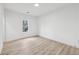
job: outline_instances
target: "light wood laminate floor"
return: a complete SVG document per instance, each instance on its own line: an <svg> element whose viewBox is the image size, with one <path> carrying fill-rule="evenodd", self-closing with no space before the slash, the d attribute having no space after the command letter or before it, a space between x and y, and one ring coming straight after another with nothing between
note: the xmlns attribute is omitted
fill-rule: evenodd
<svg viewBox="0 0 79 59"><path fill-rule="evenodd" d="M4 55L78 55L79 53L79 49L77 48L72 47L64 44L62 44L58 42L56 42L52 40L47 39L40 37L31 37L33 38L28 38L15 41L11 42L4 43L4 47L2 53Z"/></svg>

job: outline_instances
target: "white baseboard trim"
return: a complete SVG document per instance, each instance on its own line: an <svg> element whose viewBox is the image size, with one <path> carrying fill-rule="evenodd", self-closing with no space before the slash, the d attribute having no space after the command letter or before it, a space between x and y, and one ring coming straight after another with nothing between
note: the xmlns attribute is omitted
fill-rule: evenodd
<svg viewBox="0 0 79 59"><path fill-rule="evenodd" d="M60 41L58 41L54 39L52 39L48 37L40 35L32 35L34 36L24 37L17 39L10 41L5 41L4 43L12 42L17 41L23 39L34 37L40 37L44 38L55 41L60 43L63 44L73 47L79 48L79 47L76 47L76 46L65 43L64 42L59 40Z"/></svg>
<svg viewBox="0 0 79 59"><path fill-rule="evenodd" d="M45 36L39 35L41 37L47 39L52 40L56 42L58 42L62 44L67 45L72 47L79 48L79 47L72 45L65 43L61 41L59 41L49 38Z"/></svg>
<svg viewBox="0 0 79 59"><path fill-rule="evenodd" d="M13 40L9 41L4 41L4 43L7 43L17 41L23 39L34 37L37 37L39 35L32 35L34 36L24 37Z"/></svg>

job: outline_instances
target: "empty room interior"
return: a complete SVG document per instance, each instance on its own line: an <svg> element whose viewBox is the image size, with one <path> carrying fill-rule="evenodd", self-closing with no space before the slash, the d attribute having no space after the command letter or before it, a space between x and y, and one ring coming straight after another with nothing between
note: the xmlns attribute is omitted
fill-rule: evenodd
<svg viewBox="0 0 79 59"><path fill-rule="evenodd" d="M0 3L0 55L79 55L79 3Z"/></svg>

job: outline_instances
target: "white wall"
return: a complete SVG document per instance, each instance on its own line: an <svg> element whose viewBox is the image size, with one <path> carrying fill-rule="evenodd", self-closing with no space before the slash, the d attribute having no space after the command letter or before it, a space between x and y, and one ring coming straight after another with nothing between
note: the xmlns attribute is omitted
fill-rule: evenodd
<svg viewBox="0 0 79 59"><path fill-rule="evenodd" d="M77 47L79 47L79 4L73 4L73 5L63 8L58 9L54 11L50 12L51 13L40 17L39 22L39 35L45 37L49 38L50 39L64 43L70 45Z"/></svg>
<svg viewBox="0 0 79 59"><path fill-rule="evenodd" d="M2 4L0 4L0 54L3 46L4 34L4 21L3 23L4 19L4 9Z"/></svg>
<svg viewBox="0 0 79 59"><path fill-rule="evenodd" d="M7 10L6 11L6 41L17 40L15 39L23 38L31 36L37 35L37 27L36 22L37 24L37 18L32 16L27 16L24 14L18 13L13 11ZM22 21L25 20L23 19L28 20L28 31L27 32L23 32L22 27Z"/></svg>

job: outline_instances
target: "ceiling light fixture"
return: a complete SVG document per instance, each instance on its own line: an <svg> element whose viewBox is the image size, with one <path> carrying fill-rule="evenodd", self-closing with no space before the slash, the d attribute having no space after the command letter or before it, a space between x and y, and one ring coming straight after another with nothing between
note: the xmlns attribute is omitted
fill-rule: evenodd
<svg viewBox="0 0 79 59"><path fill-rule="evenodd" d="M28 15L30 15L30 12L28 11L25 13Z"/></svg>
<svg viewBox="0 0 79 59"><path fill-rule="evenodd" d="M31 12L27 11L26 13L29 14Z"/></svg>
<svg viewBox="0 0 79 59"><path fill-rule="evenodd" d="M33 5L36 7L39 7L39 4L37 3Z"/></svg>

